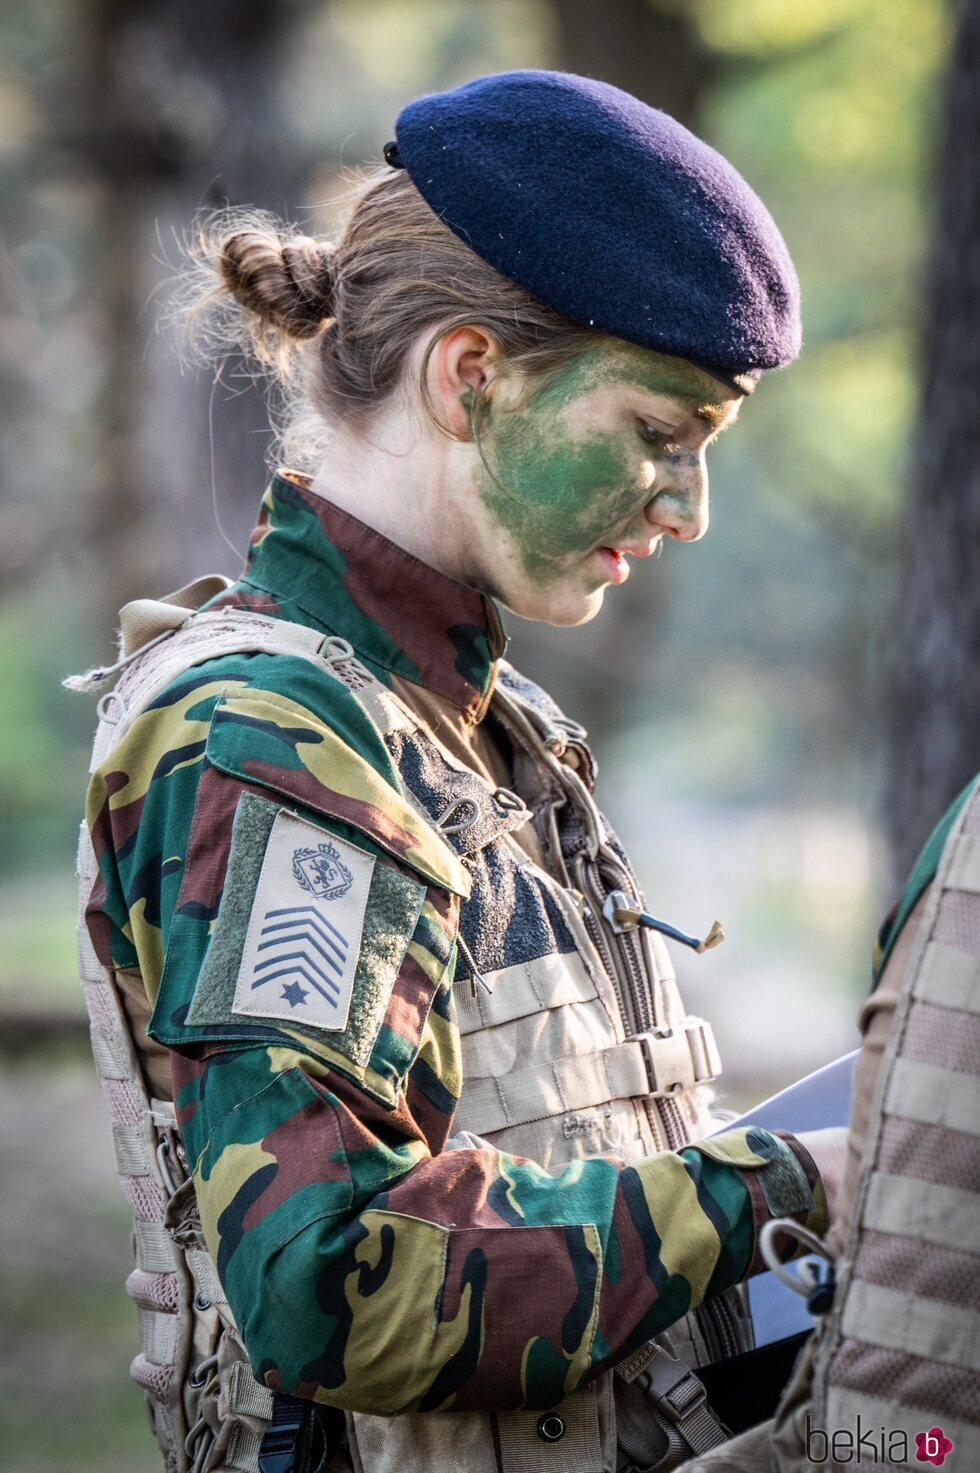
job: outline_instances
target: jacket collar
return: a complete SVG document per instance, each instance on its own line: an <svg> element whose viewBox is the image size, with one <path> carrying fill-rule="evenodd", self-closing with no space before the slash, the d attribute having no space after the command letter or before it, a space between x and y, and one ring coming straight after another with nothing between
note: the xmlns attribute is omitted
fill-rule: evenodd
<svg viewBox="0 0 980 1473"><path fill-rule="evenodd" d="M355 517L310 490L311 478L293 470L277 470L263 499L259 522L252 534L243 578L230 594L241 588L242 602L258 606L250 588L272 600L271 608L347 639L365 662L441 694L477 722L484 716L492 692L497 662L507 645L498 611L490 598L428 566Z"/></svg>

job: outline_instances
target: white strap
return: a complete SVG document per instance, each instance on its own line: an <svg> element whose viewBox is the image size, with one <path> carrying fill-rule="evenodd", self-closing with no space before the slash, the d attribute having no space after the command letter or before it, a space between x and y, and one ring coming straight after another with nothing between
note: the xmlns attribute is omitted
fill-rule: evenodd
<svg viewBox="0 0 980 1473"><path fill-rule="evenodd" d="M980 835L974 834L960 833L954 844L953 850L944 880L944 889L980 893Z"/></svg>
<svg viewBox="0 0 980 1473"><path fill-rule="evenodd" d="M947 1186L876 1173L871 1180L861 1219L862 1228L924 1240L980 1256L980 1195Z"/></svg>
<svg viewBox="0 0 980 1473"><path fill-rule="evenodd" d="M115 1124L112 1127L112 1137L118 1174L122 1177L147 1176L150 1170L145 1136L141 1127Z"/></svg>
<svg viewBox="0 0 980 1473"><path fill-rule="evenodd" d="M104 969L96 953L87 929L82 923L77 929L76 935L77 945L79 976L82 983L91 983L103 981Z"/></svg>
<svg viewBox="0 0 980 1473"><path fill-rule="evenodd" d="M842 1333L864 1342L973 1371L980 1371L980 1343L975 1312L960 1306L911 1295L864 1280L851 1280L842 1317Z"/></svg>
<svg viewBox="0 0 980 1473"><path fill-rule="evenodd" d="M256 1380L247 1362L237 1360L232 1366L228 1394L228 1405L232 1414L271 1420L273 1404L273 1394L268 1388Z"/></svg>
<svg viewBox="0 0 980 1473"><path fill-rule="evenodd" d="M197 609L231 586L230 581L221 575L208 575L158 600L142 599L131 601L120 612L120 657L110 665L92 668L82 674L67 677L62 683L66 688L76 691L88 691L96 689L121 672L139 655L153 647L182 626Z"/></svg>
<svg viewBox="0 0 980 1473"><path fill-rule="evenodd" d="M233 1425L226 1450L223 1456L221 1465L222 1469L234 1470L234 1473L254 1473L258 1465L259 1452L262 1438L245 1423L239 1421ZM271 1420L271 1397L270 1410L265 1416L266 1420Z"/></svg>
<svg viewBox="0 0 980 1473"><path fill-rule="evenodd" d="M466 1128L485 1135L507 1127L560 1116L569 1111L587 1109L621 1099L647 1095L649 1088L646 1062L642 1045L629 1042L589 1056L573 1056L546 1064L529 1066L500 1076L467 1080L461 1103L460 1118L465 1115Z"/></svg>
<svg viewBox="0 0 980 1473"><path fill-rule="evenodd" d="M129 1065L125 1041L117 1035L108 1035L94 1027L90 1031L92 1049L97 1071L101 1078L113 1080L128 1080L132 1078L132 1072Z"/></svg>
<svg viewBox="0 0 980 1473"><path fill-rule="evenodd" d="M925 1124L938 1125L975 1136L980 1136L980 1111L978 1107L978 1084L976 1076L900 1056L895 1060L885 1097L884 1110L886 1114Z"/></svg>
<svg viewBox="0 0 980 1473"><path fill-rule="evenodd" d="M137 1266L149 1272L168 1273L175 1271L175 1247L162 1223L134 1218L133 1227L136 1244L136 1258Z"/></svg>
<svg viewBox="0 0 980 1473"><path fill-rule="evenodd" d="M483 972L484 979L491 992L479 986L475 994L467 987L460 988L457 1003L459 1029L462 1037L533 1015L537 1016L560 1006L591 1001L597 997L596 983L590 975L580 952L554 953L538 958Z"/></svg>
<svg viewBox="0 0 980 1473"><path fill-rule="evenodd" d="M141 1341L146 1359L154 1364L167 1366L174 1363L177 1343L178 1319L176 1315L153 1310L139 1309L138 1313Z"/></svg>
<svg viewBox="0 0 980 1473"><path fill-rule="evenodd" d="M222 575L214 574L204 576L159 599L144 598L130 601L120 611L121 656L125 659L131 658L135 653L161 634L181 627L193 613L231 586L231 581Z"/></svg>
<svg viewBox="0 0 980 1473"><path fill-rule="evenodd" d="M922 1001L960 1011L980 1014L980 959L977 955L960 951L936 941L930 941L925 950L920 968L913 987L913 995Z"/></svg>
<svg viewBox="0 0 980 1473"><path fill-rule="evenodd" d="M209 1253L201 1249L187 1249L185 1255L198 1289L212 1305L223 1305L227 1303L226 1296L215 1267Z"/></svg>

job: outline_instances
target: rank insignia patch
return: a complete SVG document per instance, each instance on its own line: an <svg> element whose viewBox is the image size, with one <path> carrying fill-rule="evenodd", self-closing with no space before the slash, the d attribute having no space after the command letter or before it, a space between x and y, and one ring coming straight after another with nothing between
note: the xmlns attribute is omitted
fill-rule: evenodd
<svg viewBox="0 0 980 1473"><path fill-rule="evenodd" d="M343 863L334 843L320 843L316 848L297 849L293 856L293 873L300 884L312 894L327 899L339 898L349 890L354 880L350 871Z"/></svg>
<svg viewBox="0 0 980 1473"><path fill-rule="evenodd" d="M339 838L324 839L322 829L291 814L279 812L269 834L236 983L232 1013L257 1018L285 1019L319 1029L342 1032L347 1024L374 864L374 857Z"/></svg>

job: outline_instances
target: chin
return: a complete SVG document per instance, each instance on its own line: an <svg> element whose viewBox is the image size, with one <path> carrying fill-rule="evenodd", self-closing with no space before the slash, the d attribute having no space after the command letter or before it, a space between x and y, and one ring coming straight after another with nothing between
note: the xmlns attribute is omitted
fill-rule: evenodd
<svg viewBox="0 0 980 1473"><path fill-rule="evenodd" d="M520 617L537 622L546 622L557 627L576 627L591 621L601 610L606 584L595 590L585 591L556 588L549 594L536 591L501 599L505 606Z"/></svg>

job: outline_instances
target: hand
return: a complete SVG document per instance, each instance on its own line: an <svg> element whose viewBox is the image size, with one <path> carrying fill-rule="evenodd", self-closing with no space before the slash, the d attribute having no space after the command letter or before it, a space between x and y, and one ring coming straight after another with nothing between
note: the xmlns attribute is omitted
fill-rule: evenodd
<svg viewBox="0 0 980 1473"><path fill-rule="evenodd" d="M847 1160L848 1127L838 1126L797 1133L797 1138L811 1155L822 1179L828 1200L829 1219L832 1223L837 1213L838 1199L844 1176Z"/></svg>

